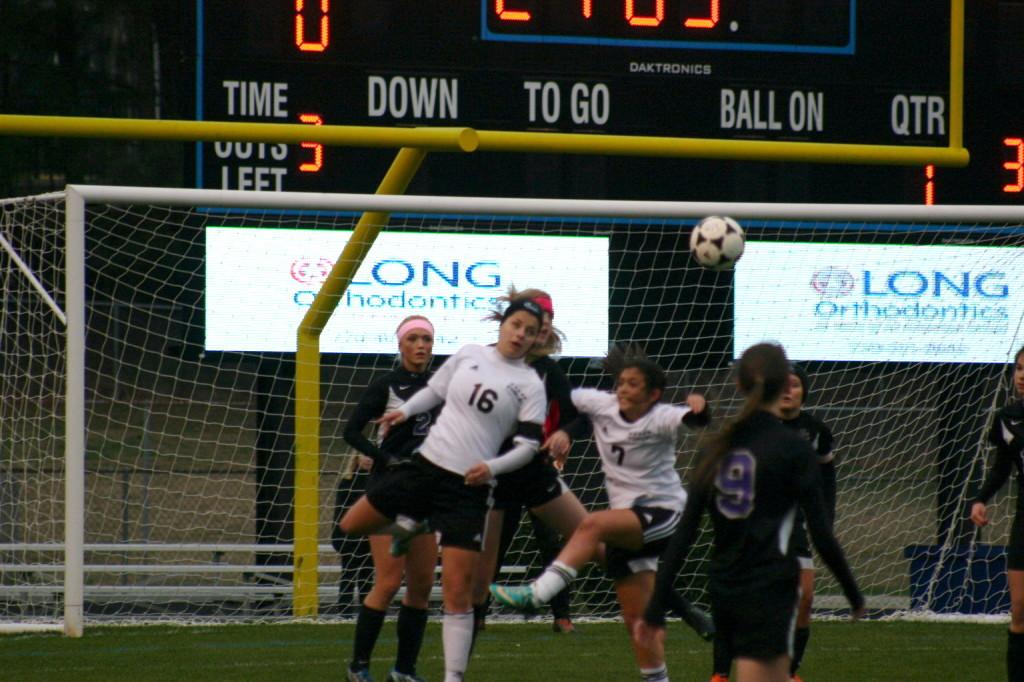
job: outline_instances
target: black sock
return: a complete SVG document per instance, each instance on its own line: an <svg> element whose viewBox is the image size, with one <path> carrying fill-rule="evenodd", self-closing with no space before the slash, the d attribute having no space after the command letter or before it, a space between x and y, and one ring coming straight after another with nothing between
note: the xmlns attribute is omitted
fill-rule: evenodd
<svg viewBox="0 0 1024 682"><path fill-rule="evenodd" d="M722 675L728 677L731 667L731 653L727 643L722 637L716 636L713 641L713 673Z"/></svg>
<svg viewBox="0 0 1024 682"><path fill-rule="evenodd" d="M477 632L484 629L486 618L489 608L489 603L486 602L482 604L476 604L473 606L474 624L474 637Z"/></svg>
<svg viewBox="0 0 1024 682"><path fill-rule="evenodd" d="M1008 632L1007 656L1006 660L1007 668L1007 678L1008 682L1024 682L1024 633L1020 633Z"/></svg>
<svg viewBox="0 0 1024 682"><path fill-rule="evenodd" d="M416 671L415 666L421 647L427 622L427 610L416 608L402 604L399 610L397 622L397 653L395 665L395 671L409 675L415 675Z"/></svg>
<svg viewBox="0 0 1024 682"><path fill-rule="evenodd" d="M554 619L571 619L571 587L566 587L551 599L549 603L552 615Z"/></svg>
<svg viewBox="0 0 1024 682"><path fill-rule="evenodd" d="M794 644L794 651L790 669L790 676L796 673L801 663L809 639L810 633L809 627L802 628L798 627L795 631Z"/></svg>
<svg viewBox="0 0 1024 682"><path fill-rule="evenodd" d="M473 622L474 626L470 652L471 654L479 634L484 628L485 619L489 609L489 601L482 604L477 604L473 606Z"/></svg>
<svg viewBox="0 0 1024 682"><path fill-rule="evenodd" d="M361 669L368 668L374 648L385 620L386 612L374 609L363 604L360 608L357 618L354 638L353 655L350 667L354 669Z"/></svg>

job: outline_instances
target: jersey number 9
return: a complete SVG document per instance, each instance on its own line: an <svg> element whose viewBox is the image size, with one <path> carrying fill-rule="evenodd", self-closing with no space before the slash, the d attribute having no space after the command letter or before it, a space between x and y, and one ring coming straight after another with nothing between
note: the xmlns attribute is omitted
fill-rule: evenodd
<svg viewBox="0 0 1024 682"><path fill-rule="evenodd" d="M754 508L754 489L756 466L756 460L751 452L744 450L730 451L720 465L715 481L717 491L716 506L722 515L730 519L742 519L748 517Z"/></svg>

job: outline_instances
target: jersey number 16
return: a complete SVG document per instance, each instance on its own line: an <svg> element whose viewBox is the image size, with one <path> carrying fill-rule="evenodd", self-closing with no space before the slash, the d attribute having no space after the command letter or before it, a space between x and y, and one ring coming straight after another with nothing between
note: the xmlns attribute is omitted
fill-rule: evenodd
<svg viewBox="0 0 1024 682"><path fill-rule="evenodd" d="M498 399L498 394L493 389L484 389L481 393L482 384L479 383L474 385L473 391L469 398L468 403L470 406L474 406L483 413L490 413L494 407L494 401Z"/></svg>

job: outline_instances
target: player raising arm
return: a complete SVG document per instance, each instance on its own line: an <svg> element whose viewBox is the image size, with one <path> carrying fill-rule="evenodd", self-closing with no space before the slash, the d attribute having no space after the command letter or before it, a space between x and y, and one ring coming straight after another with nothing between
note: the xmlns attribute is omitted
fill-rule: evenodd
<svg viewBox="0 0 1024 682"><path fill-rule="evenodd" d="M467 666L473 632L471 581L479 557L494 476L526 464L537 450L545 413L544 387L537 375L522 359L530 351L543 320L543 310L531 300L511 303L503 313L496 346L466 345L446 361L423 388L398 409L384 414L378 422L392 429L411 417L445 402L440 415L404 474L389 481L387 486L374 487L349 510L339 523L343 533L368 534L386 529L399 534L421 531L419 520L428 521L431 528L437 531L442 549L443 643L447 682L461 682ZM509 437L516 445L498 457L499 447Z"/></svg>
<svg viewBox="0 0 1024 682"><path fill-rule="evenodd" d="M634 623L640 618L652 592L658 557L678 522L687 496L675 467L677 436L682 425L696 426L706 423L708 413L703 396L692 392L685 406L660 403L666 384L665 371L638 352L615 347L606 358L605 367L616 380L615 393L589 389L573 390L572 399L580 413L590 418L605 477L610 509L590 513L585 517L555 561L531 584L520 586L493 585L491 591L497 602L522 610L534 610L565 588L588 562L600 559L601 548L606 547L607 572L615 583L617 595L643 679L649 682L668 680L662 643L641 644L632 637ZM555 456L567 449L569 440L564 431L556 432L546 444ZM691 611L683 615L696 619L701 615ZM697 625L706 631L710 624Z"/></svg>
<svg viewBox="0 0 1024 682"><path fill-rule="evenodd" d="M789 677L794 619L798 590L798 562L788 551L791 530L797 507L803 508L813 543L839 581L857 618L862 615L864 602L841 549L832 534L823 499L817 459L808 442L781 423L780 401L789 381L790 367L782 347L772 344L758 344L744 351L738 366L737 386L746 399L741 412L712 437L695 471L685 511L659 567L654 595L637 630L641 641L664 641L664 614L673 593L673 583L696 535L704 509L708 509L713 521L714 544L709 572L711 601L717 636L722 638L734 657L738 682L785 682Z"/></svg>
<svg viewBox="0 0 1024 682"><path fill-rule="evenodd" d="M489 586L497 577L505 554L519 526L524 507L528 510L540 556L545 565L554 560L563 547L562 538L568 538L586 515L586 510L574 494L564 483L551 457L545 452L538 452L526 466L498 477L494 493L494 506L488 518L487 535L474 583L474 609L476 630L482 630L490 594ZM544 436L573 421L578 414L571 398L571 389L565 374L551 355L561 349L560 335L553 326L554 306L550 295L540 289L528 289L521 292L511 289L506 300L533 299L544 311L544 323L531 350L525 358L544 383L547 402ZM566 633L574 630L570 615L570 594L567 588L550 601L555 632Z"/></svg>
<svg viewBox="0 0 1024 682"><path fill-rule="evenodd" d="M989 523L987 504L1008 479L1015 468L1017 473L1018 488L1016 508L1007 549L1007 574L1011 603L1011 621L1009 627L1006 662L1008 682L1024 682L1024 346L1015 355L1013 378L1016 400L996 413L989 434L989 442L996 447L995 456L981 489L971 507L971 520L981 528Z"/></svg>

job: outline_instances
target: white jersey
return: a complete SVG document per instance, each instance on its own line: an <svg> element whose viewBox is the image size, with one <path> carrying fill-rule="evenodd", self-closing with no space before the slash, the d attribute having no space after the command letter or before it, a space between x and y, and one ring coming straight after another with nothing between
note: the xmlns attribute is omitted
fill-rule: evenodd
<svg viewBox="0 0 1024 682"><path fill-rule="evenodd" d="M658 507L682 511L687 497L676 468L676 443L683 416L690 411L689 407L661 403L657 403L645 414L634 422L626 421L620 411L617 397L613 393L591 389L574 389L571 394L574 405L590 418L606 481L606 488L611 509L625 509L636 505Z"/></svg>
<svg viewBox="0 0 1024 682"><path fill-rule="evenodd" d="M419 453L439 467L462 475L477 463L495 458L503 442L518 433L520 423L533 424L538 437L546 416L546 396L543 384L536 372L522 360L511 360L504 357L493 347L466 345L446 361L429 380L428 387L445 400L441 413L421 447Z"/></svg>

